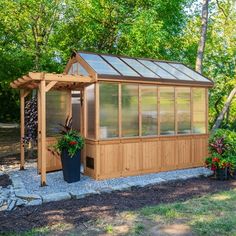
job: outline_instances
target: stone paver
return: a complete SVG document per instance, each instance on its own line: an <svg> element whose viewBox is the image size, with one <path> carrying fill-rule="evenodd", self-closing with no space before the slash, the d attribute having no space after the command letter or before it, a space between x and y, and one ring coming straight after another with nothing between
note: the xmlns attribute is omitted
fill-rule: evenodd
<svg viewBox="0 0 236 236"><path fill-rule="evenodd" d="M38 205L49 202L71 199L79 199L94 194L98 194L106 192L108 193L114 191L129 189L134 186L139 187L161 183L173 180L186 179L202 176L211 176L213 172L203 167L172 171L129 177L123 177L100 181L96 181L87 176L81 175L81 181L69 184L63 180L63 176L62 171L59 171L47 174L47 186L43 187L40 186L40 175L38 175L36 165L35 163L27 163L26 170L20 171L17 169L4 168L0 173L1 174L5 173L9 175L12 181L12 185L5 188L0 188L0 211L5 210L12 210L17 207Z"/></svg>
<svg viewBox="0 0 236 236"><path fill-rule="evenodd" d="M42 195L41 198L42 196L42 201L45 203L55 201L66 200L71 199L71 195L67 192L57 192L59 193L54 193Z"/></svg>

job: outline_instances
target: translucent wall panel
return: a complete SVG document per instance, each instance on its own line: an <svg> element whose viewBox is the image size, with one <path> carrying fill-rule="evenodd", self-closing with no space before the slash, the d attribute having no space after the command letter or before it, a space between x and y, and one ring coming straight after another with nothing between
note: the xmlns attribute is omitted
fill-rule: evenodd
<svg viewBox="0 0 236 236"><path fill-rule="evenodd" d="M138 85L130 85L122 84L122 135L123 137L127 137L138 136L139 134L139 128L138 109Z"/></svg>
<svg viewBox="0 0 236 236"><path fill-rule="evenodd" d="M99 93L100 99L99 97L100 107L100 138L102 139L118 137L119 134L118 129L118 100L118 84L106 83L100 83L99 86Z"/></svg>
<svg viewBox="0 0 236 236"><path fill-rule="evenodd" d="M80 106L80 91L72 91L72 125L73 129L75 129L79 131L80 131L80 117L81 113Z"/></svg>
<svg viewBox="0 0 236 236"><path fill-rule="evenodd" d="M157 97L158 95L156 86L142 86L141 89L141 104L142 124L142 136L155 135L159 134L158 133L157 124Z"/></svg>
<svg viewBox="0 0 236 236"><path fill-rule="evenodd" d="M76 62L77 63L73 63L68 73L68 74L72 74L81 75L87 76L89 75L88 73L82 65Z"/></svg>
<svg viewBox="0 0 236 236"><path fill-rule="evenodd" d="M106 74L115 75L119 75L119 73L115 70L105 61L99 56L98 55L90 54L80 53L80 55L95 71L100 74Z"/></svg>
<svg viewBox="0 0 236 236"><path fill-rule="evenodd" d="M177 87L176 90L176 110L177 128L177 133L180 134L184 134L191 133L191 123L190 104L191 104L190 99L190 88L185 88Z"/></svg>
<svg viewBox="0 0 236 236"><path fill-rule="evenodd" d="M174 88L170 87L159 87L159 94L160 98L159 103L160 103L159 107L160 111L159 117L160 115L160 135L171 135L175 134L175 99Z"/></svg>
<svg viewBox="0 0 236 236"><path fill-rule="evenodd" d="M206 133L206 100L205 89L203 88L194 88L192 89L193 105L193 133Z"/></svg>
<svg viewBox="0 0 236 236"><path fill-rule="evenodd" d="M79 64L76 62L77 63L73 63L72 66L72 74L78 74L79 70L78 71Z"/></svg>
<svg viewBox="0 0 236 236"><path fill-rule="evenodd" d="M67 112L69 109L67 102L68 100L69 93L64 91L50 91L46 93L46 128L47 128L46 132L48 137L50 137L59 135L60 130L61 128L59 124L64 124L67 117Z"/></svg>
<svg viewBox="0 0 236 236"><path fill-rule="evenodd" d="M133 68L139 73L143 76L146 77L154 78L158 78L158 76L151 71L139 62L137 60L129 58L120 58L123 60L131 67Z"/></svg>
<svg viewBox="0 0 236 236"><path fill-rule="evenodd" d="M87 101L87 137L90 138L95 138L95 87L94 85L95 84L91 85L86 88Z"/></svg>
<svg viewBox="0 0 236 236"><path fill-rule="evenodd" d="M118 58L113 56L109 56L103 55L102 57L104 58L115 68L123 75L128 76L135 76L140 77L140 75L138 74L122 61Z"/></svg>

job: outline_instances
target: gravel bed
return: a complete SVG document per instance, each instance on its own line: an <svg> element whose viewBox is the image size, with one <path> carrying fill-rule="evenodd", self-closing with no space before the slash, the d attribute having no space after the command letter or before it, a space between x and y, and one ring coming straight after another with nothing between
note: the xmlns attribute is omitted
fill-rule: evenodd
<svg viewBox="0 0 236 236"><path fill-rule="evenodd" d="M180 180L212 175L211 171L203 167L157 173L137 176L116 178L113 179L97 181L87 176L81 175L81 180L70 184L64 181L62 171L58 171L47 174L47 186L41 187L40 184L40 176L37 172L36 163L27 163L25 171L19 171L19 169L12 169L8 168L3 171L9 175L12 182L11 189L11 194L8 193L9 199L7 199L8 205L1 209L3 210L7 209L12 210L19 206L39 205L43 203L71 199L78 199L83 198L89 195L99 194L113 191L129 189L132 187L143 187L176 180Z"/></svg>
<svg viewBox="0 0 236 236"><path fill-rule="evenodd" d="M26 189L28 193L35 194L47 194L63 192L81 191L85 189L89 190L93 190L96 192L100 192L104 189L111 189L116 188L117 191L120 185L122 190L124 186L128 187L135 186L143 186L151 184L158 183L163 181L174 180L196 177L203 175L208 176L212 174L212 172L205 168L196 168L164 172L153 174L144 175L128 177L115 178L113 179L97 181L87 176L81 175L81 181L69 184L64 181L62 171L58 171L47 174L47 186L43 187L40 186L40 175L38 175L36 167L31 164L26 170L22 171L15 171L9 172L9 176L15 176L21 179L24 184Z"/></svg>

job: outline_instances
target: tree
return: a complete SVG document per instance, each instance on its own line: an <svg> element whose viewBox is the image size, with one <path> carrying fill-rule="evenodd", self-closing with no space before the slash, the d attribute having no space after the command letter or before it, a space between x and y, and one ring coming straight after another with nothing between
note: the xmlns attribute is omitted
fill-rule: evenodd
<svg viewBox="0 0 236 236"><path fill-rule="evenodd" d="M235 96L236 88L235 84L236 74L236 47L235 43L236 37L236 31L235 27L236 21L236 16L235 3L232 1L217 1L217 14L214 20L214 24L211 28L213 36L210 42L209 46L212 47L212 51L208 57L210 59L209 63L215 64L214 74L216 75L217 80L216 88L212 91L212 95L211 100L215 102L215 107L218 111L212 128L212 132L213 132L220 127L224 119L226 113L228 113L228 117L230 116L235 117L235 109L231 109L234 113L230 115L229 109ZM230 124L227 124L227 127L230 127ZM218 86L221 89L217 89Z"/></svg>
<svg viewBox="0 0 236 236"><path fill-rule="evenodd" d="M99 1L95 0L70 0L70 4L67 8L66 13L66 20L62 23L55 39L56 44L59 46L61 55L65 58L68 57L68 53L71 49L120 54L124 54L132 56L138 56L170 59L179 58L178 49L182 43L180 36L185 26L186 14L184 10L187 0L170 0L166 1L156 0L137 0L133 1L121 0L114 1L110 0Z"/></svg>
<svg viewBox="0 0 236 236"><path fill-rule="evenodd" d="M201 34L198 47L197 53L196 66L195 68L197 72L202 73L202 66L203 62L204 52L206 41L207 32L208 18L208 6L209 0L202 0L202 12L201 23L202 21L201 30Z"/></svg>
<svg viewBox="0 0 236 236"><path fill-rule="evenodd" d="M232 91L230 93L226 101L222 110L216 120L212 128L212 132L213 132L220 127L221 124L224 118L225 114L228 110L230 106L232 100L236 93L236 87L234 87Z"/></svg>
<svg viewBox="0 0 236 236"><path fill-rule="evenodd" d="M34 62L34 70L42 70L44 62L43 61L46 56L51 53L50 47L48 47L49 42L54 30L60 22L60 16L63 16L64 2L63 0L30 0L8 1L0 0L0 6L2 10L0 12L0 21L4 23L4 34L8 41L4 42L12 46L15 46L21 49L21 51L26 51L28 55L32 57Z"/></svg>

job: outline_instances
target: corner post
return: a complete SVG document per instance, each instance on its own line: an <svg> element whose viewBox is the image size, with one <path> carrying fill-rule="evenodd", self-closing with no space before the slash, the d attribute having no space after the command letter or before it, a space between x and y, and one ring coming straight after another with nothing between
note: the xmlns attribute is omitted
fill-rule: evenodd
<svg viewBox="0 0 236 236"><path fill-rule="evenodd" d="M40 82L40 118L39 123L40 123L39 127L41 127L41 143L40 147L41 161L41 186L46 186L46 93L45 89L46 85L44 77L44 74L42 74L42 79Z"/></svg>
<svg viewBox="0 0 236 236"><path fill-rule="evenodd" d="M24 144L25 128L25 100L24 91L22 88L20 91L20 113L21 111L20 120L20 134L21 132L20 139L20 170L24 170L25 160L25 151Z"/></svg>
<svg viewBox="0 0 236 236"><path fill-rule="evenodd" d="M39 87L39 88L37 92L37 97L38 101L37 99L38 113L38 128L37 145L37 154L38 158L37 163L38 170L38 174L42 172L41 167L42 160L41 149L41 107L40 86Z"/></svg>

